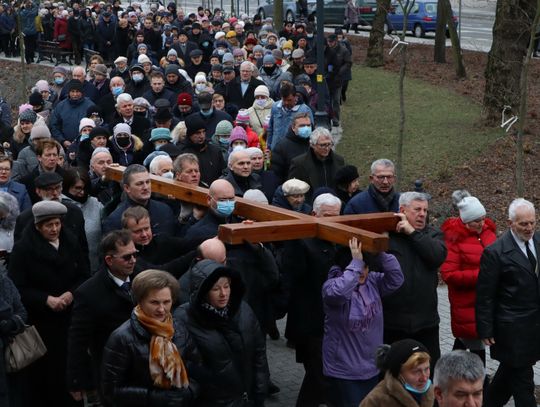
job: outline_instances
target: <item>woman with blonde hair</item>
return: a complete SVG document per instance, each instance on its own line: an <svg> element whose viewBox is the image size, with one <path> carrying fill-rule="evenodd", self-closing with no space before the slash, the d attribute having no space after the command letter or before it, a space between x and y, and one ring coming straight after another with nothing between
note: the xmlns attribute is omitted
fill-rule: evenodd
<svg viewBox="0 0 540 407"><path fill-rule="evenodd" d="M432 407L434 402L434 392L430 376L430 356L426 347L422 344L412 339L406 339L395 342L391 345L382 345L377 352L377 363L382 371L386 372L384 378L366 397L359 407Z"/></svg>
<svg viewBox="0 0 540 407"><path fill-rule="evenodd" d="M176 323L171 314L171 309L176 300L179 287L177 280L169 273L158 270L146 270L137 275L132 283L130 291L137 305L133 310L131 318L114 331L107 342L104 352L102 382L104 399L110 404L117 406L190 406L195 398L196 387L192 376L188 375L190 365L198 364L195 348L188 332L184 326Z"/></svg>

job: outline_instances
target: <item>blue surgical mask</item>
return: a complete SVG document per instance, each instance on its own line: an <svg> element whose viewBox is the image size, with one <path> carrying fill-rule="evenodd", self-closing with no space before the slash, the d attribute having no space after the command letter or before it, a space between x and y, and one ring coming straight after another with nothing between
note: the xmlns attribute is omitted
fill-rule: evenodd
<svg viewBox="0 0 540 407"><path fill-rule="evenodd" d="M200 112L203 116L208 117L213 113L213 108L211 108L207 110L200 110Z"/></svg>
<svg viewBox="0 0 540 407"><path fill-rule="evenodd" d="M310 137L312 132L312 131L310 126L303 126L298 129L298 136L301 138L306 139Z"/></svg>
<svg viewBox="0 0 540 407"><path fill-rule="evenodd" d="M144 76L143 74L133 74L132 76L132 80L135 82L139 82L143 80Z"/></svg>
<svg viewBox="0 0 540 407"><path fill-rule="evenodd" d="M123 91L123 87L121 86L116 86L112 88L112 93L115 97L116 96L120 95Z"/></svg>
<svg viewBox="0 0 540 407"><path fill-rule="evenodd" d="M217 205L216 209L217 213L221 215L226 217L230 216L233 212L235 208L235 201L233 200L229 200L225 201L217 201Z"/></svg>
<svg viewBox="0 0 540 407"><path fill-rule="evenodd" d="M228 147L229 142L229 138L227 137L219 137L218 140L219 138L219 143L223 145L227 145Z"/></svg>
<svg viewBox="0 0 540 407"><path fill-rule="evenodd" d="M200 92L204 91L205 87L206 89L206 84L204 83L199 83L197 84L196 85L196 90Z"/></svg>
<svg viewBox="0 0 540 407"><path fill-rule="evenodd" d="M217 52L219 53L217 54L221 56L225 54L225 49L221 48L218 48Z"/></svg>
<svg viewBox="0 0 540 407"><path fill-rule="evenodd" d="M61 77L58 77L54 78L54 80L55 84L60 85L62 85L63 84L65 79Z"/></svg>
<svg viewBox="0 0 540 407"><path fill-rule="evenodd" d="M81 134L80 137L80 142L81 142L88 139L89 138L89 134Z"/></svg>
<svg viewBox="0 0 540 407"><path fill-rule="evenodd" d="M404 388L408 391L415 394L423 394L427 392L430 387L432 383L431 379L428 379L423 389L421 390L416 389L407 383L405 381L404 386Z"/></svg>

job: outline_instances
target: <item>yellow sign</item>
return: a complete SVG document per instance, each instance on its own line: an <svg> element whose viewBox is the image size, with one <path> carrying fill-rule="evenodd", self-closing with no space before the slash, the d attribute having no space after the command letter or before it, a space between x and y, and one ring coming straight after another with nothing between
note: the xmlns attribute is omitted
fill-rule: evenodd
<svg viewBox="0 0 540 407"><path fill-rule="evenodd" d="M321 74L317 74L317 81L318 83L322 83L323 81L323 75Z"/></svg>

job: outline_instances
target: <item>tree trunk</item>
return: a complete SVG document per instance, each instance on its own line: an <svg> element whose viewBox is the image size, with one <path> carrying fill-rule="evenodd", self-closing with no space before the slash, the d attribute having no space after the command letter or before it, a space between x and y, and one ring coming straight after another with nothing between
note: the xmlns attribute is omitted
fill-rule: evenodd
<svg viewBox="0 0 540 407"><path fill-rule="evenodd" d="M502 110L505 105L511 106L514 114L517 112L520 101L521 89L520 82L524 60L529 43L532 22L537 8L536 0L498 0L495 22L493 29L493 40L491 49L488 55L488 61L485 72L486 83L483 104L485 118L490 123L496 124L500 119Z"/></svg>
<svg viewBox="0 0 540 407"><path fill-rule="evenodd" d="M283 0L275 0L274 3L274 27L276 28L276 32L279 32L283 27L283 22L284 18L283 11Z"/></svg>
<svg viewBox="0 0 540 407"><path fill-rule="evenodd" d="M434 49L434 62L439 63L446 63L446 20L447 22L446 13L447 11L443 0L438 0L437 7L437 20L435 40Z"/></svg>
<svg viewBox="0 0 540 407"><path fill-rule="evenodd" d="M372 23L372 29L370 33L367 55L365 64L369 67L378 67L384 65L384 38L385 34L384 27L388 13L390 9L391 0L377 0L377 9L375 17Z"/></svg>
<svg viewBox="0 0 540 407"><path fill-rule="evenodd" d="M465 67L463 63L462 52L460 41L453 19L453 14L451 6L449 0L442 0L445 10L446 17L446 21L450 35L452 46L454 63L456 71L456 76L459 78L466 78L466 72Z"/></svg>

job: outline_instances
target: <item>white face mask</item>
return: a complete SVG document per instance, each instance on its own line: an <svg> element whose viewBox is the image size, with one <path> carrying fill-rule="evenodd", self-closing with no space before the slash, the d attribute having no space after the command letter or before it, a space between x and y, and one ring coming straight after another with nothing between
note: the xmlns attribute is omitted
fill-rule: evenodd
<svg viewBox="0 0 540 407"><path fill-rule="evenodd" d="M202 83L198 83L197 85L196 83L196 88L198 91L202 91L206 88L206 84Z"/></svg>
<svg viewBox="0 0 540 407"><path fill-rule="evenodd" d="M256 104L260 107L264 107L267 101L266 99L256 99Z"/></svg>
<svg viewBox="0 0 540 407"><path fill-rule="evenodd" d="M161 176L168 179L173 179L174 177L174 175L172 171L168 171L168 172L163 173Z"/></svg>

